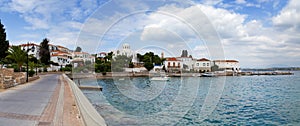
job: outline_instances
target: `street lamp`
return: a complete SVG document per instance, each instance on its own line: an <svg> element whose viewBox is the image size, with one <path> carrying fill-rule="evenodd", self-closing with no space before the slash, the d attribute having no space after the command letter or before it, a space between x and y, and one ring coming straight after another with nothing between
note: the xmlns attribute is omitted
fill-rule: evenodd
<svg viewBox="0 0 300 126"><path fill-rule="evenodd" d="M29 47L29 42L27 42L27 48L26 52L27 56L27 68L26 72L27 72L26 78L26 82L28 82L29 74L28 68L29 58L28 52L31 50L35 51L33 50L35 49L34 44L30 50Z"/></svg>

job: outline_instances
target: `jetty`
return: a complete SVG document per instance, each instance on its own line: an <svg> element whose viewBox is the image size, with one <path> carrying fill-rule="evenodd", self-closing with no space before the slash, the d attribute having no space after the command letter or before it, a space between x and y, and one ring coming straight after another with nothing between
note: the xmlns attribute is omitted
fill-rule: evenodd
<svg viewBox="0 0 300 126"><path fill-rule="evenodd" d="M97 90L102 91L102 87L100 86L92 86L82 85L78 85L79 89L86 90Z"/></svg>

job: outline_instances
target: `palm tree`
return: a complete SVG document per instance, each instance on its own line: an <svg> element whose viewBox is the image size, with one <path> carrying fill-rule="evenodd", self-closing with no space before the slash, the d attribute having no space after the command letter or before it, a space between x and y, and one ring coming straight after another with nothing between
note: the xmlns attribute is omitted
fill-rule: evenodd
<svg viewBox="0 0 300 126"><path fill-rule="evenodd" d="M27 54L26 52L22 50L20 46L13 46L7 51L8 55L5 57L12 60L16 62L20 71L22 71L22 66L27 59Z"/></svg>

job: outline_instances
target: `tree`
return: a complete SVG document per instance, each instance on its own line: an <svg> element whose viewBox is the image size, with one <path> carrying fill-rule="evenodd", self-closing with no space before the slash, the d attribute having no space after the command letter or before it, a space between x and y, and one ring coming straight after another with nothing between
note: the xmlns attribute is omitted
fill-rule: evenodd
<svg viewBox="0 0 300 126"><path fill-rule="evenodd" d="M25 64L23 63L27 61L27 54L26 52L22 50L20 46L13 46L7 51L8 53L9 54L5 57L12 60L16 62L20 71L22 71L22 65Z"/></svg>
<svg viewBox="0 0 300 126"><path fill-rule="evenodd" d="M145 62L144 65L145 68L149 71L154 68L154 65L153 64L149 62Z"/></svg>
<svg viewBox="0 0 300 126"><path fill-rule="evenodd" d="M213 71L218 71L219 70L219 66L215 64L211 67L212 72Z"/></svg>
<svg viewBox="0 0 300 126"><path fill-rule="evenodd" d="M3 59L7 56L7 52L9 47L9 42L10 41L6 40L6 34L4 26L1 22L1 19L0 21L0 61L5 60Z"/></svg>
<svg viewBox="0 0 300 126"><path fill-rule="evenodd" d="M112 61L111 64L111 68L113 72L122 72L125 70L122 68L128 68L129 66L129 64L132 59L132 57L128 57L125 55L120 55L116 56Z"/></svg>
<svg viewBox="0 0 300 126"><path fill-rule="evenodd" d="M49 44L48 46L49 41L46 37L40 44L40 50L39 54L41 62L42 63L46 65L49 65L50 63L50 57Z"/></svg>
<svg viewBox="0 0 300 126"><path fill-rule="evenodd" d="M129 68L134 68L134 66L133 62L130 61L129 66Z"/></svg>
<svg viewBox="0 0 300 126"><path fill-rule="evenodd" d="M154 64L157 65L161 65L163 60L157 55L156 54L155 56L153 52L146 52L148 53L143 54L145 55L137 54L137 56L140 61L144 62L144 67L149 71L154 68Z"/></svg>
<svg viewBox="0 0 300 126"><path fill-rule="evenodd" d="M81 52L82 51L81 47L77 46L75 50L75 52Z"/></svg>
<svg viewBox="0 0 300 126"><path fill-rule="evenodd" d="M111 61L113 56L113 52L108 52L110 53L106 53L108 54L104 57L105 61Z"/></svg>

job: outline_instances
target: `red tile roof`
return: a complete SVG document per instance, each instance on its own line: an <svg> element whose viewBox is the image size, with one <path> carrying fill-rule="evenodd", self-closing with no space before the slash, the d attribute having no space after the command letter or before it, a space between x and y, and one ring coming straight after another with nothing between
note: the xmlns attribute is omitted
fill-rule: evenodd
<svg viewBox="0 0 300 126"><path fill-rule="evenodd" d="M180 61L176 59L178 58L172 57L168 58L166 58L166 61Z"/></svg>
<svg viewBox="0 0 300 126"><path fill-rule="evenodd" d="M216 62L239 62L236 60L213 60Z"/></svg>
<svg viewBox="0 0 300 126"><path fill-rule="evenodd" d="M100 52L99 54L103 54L106 55L108 53L104 52Z"/></svg>
<svg viewBox="0 0 300 126"><path fill-rule="evenodd" d="M202 59L198 59L197 61L209 61L211 60L204 58L200 58Z"/></svg>
<svg viewBox="0 0 300 126"><path fill-rule="evenodd" d="M58 45L57 46L58 48L62 48L66 49L68 48Z"/></svg>
<svg viewBox="0 0 300 126"><path fill-rule="evenodd" d="M25 46L40 46L34 43L27 43L29 44L25 43L27 44L21 44L20 46L24 47Z"/></svg>

